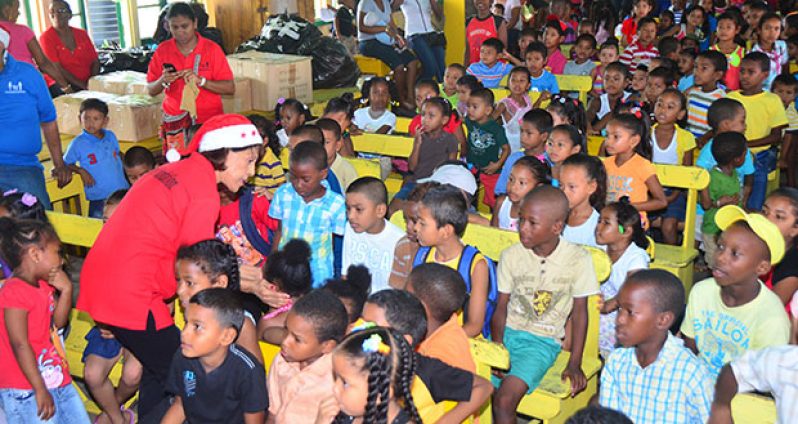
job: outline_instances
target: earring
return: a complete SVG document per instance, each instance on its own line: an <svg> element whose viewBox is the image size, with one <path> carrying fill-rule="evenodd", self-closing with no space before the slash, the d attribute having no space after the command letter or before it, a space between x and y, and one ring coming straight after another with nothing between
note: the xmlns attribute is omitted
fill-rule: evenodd
<svg viewBox="0 0 798 424"><path fill-rule="evenodd" d="M619 225L618 228L620 234L624 234L625 230L624 226L623 225Z"/></svg>

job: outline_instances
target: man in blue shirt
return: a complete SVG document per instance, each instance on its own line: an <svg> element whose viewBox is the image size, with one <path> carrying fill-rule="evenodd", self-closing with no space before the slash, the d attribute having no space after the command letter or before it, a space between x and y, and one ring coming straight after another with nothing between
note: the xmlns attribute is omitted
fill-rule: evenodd
<svg viewBox="0 0 798 424"><path fill-rule="evenodd" d="M32 65L16 61L5 49L11 41L8 33L0 27L0 191L15 189L33 194L40 200L47 209L51 209L50 201L46 189L43 167L37 158L42 146L41 133L43 133L49 149L53 166L52 174L58 181L58 186L63 187L71 181L72 174L63 161L60 140L56 120L56 111L43 77Z"/></svg>

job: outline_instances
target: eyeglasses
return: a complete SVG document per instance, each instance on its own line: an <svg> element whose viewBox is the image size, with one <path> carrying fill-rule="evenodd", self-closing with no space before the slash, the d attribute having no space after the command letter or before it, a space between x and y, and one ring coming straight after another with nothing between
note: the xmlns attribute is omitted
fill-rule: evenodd
<svg viewBox="0 0 798 424"><path fill-rule="evenodd" d="M60 9L55 9L54 8L53 13L57 14L66 15L71 15L72 13L72 11L70 9L66 8L58 8Z"/></svg>

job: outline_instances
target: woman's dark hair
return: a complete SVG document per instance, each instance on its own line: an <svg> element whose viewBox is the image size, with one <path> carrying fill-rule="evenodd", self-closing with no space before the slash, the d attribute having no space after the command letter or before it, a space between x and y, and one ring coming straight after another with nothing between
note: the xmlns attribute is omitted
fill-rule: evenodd
<svg viewBox="0 0 798 424"><path fill-rule="evenodd" d="M31 219L25 219L17 220L3 216L0 220L0 251L4 260L6 261L12 270L18 268L22 262L24 250L31 245L35 245L42 248L50 241L58 241L59 239L54 229L49 223Z"/></svg>
<svg viewBox="0 0 798 424"><path fill-rule="evenodd" d="M346 113L349 118L352 119L357 105L352 93L345 93L339 97L336 97L328 101L325 107L323 115L342 112Z"/></svg>
<svg viewBox="0 0 798 424"><path fill-rule="evenodd" d="M595 181L597 186L596 191L590 196L589 201L592 207L598 211L602 210L606 201L607 183L607 177L606 170L602 162L598 157L589 155L585 152L580 152L567 158L562 165L563 167L568 166L582 167L584 169L588 179Z"/></svg>
<svg viewBox="0 0 798 424"><path fill-rule="evenodd" d="M183 260L192 262L199 266L201 271L207 275L212 281L222 275L226 275L228 280L227 289L240 292L240 277L237 256L232 247L216 239L208 239L186 246L180 248L177 253L177 260Z"/></svg>
<svg viewBox="0 0 798 424"><path fill-rule="evenodd" d="M583 137L587 134L587 120L585 107L580 100L571 98L565 95L555 94L552 98L547 109L549 111L553 111L560 115L566 116L571 124L581 133Z"/></svg>
<svg viewBox="0 0 798 424"><path fill-rule="evenodd" d="M571 141L574 146L580 146L580 152L586 152L586 141L584 133L581 132L573 125L566 124L556 125L553 129L552 127L551 133L557 132L561 132L566 134Z"/></svg>
<svg viewBox="0 0 798 424"><path fill-rule="evenodd" d="M280 111L285 108L291 109L295 111L296 113L304 115L305 123L313 119L309 108L303 103L297 99L293 98L282 99L284 100L278 103L275 109L276 124L280 125L279 121L280 117Z"/></svg>
<svg viewBox="0 0 798 424"><path fill-rule="evenodd" d="M308 293L312 288L312 276L310 264L311 250L307 242L299 239L292 239L280 250L270 255L263 271L264 278L269 282L278 286L281 291L294 297L299 297Z"/></svg>
<svg viewBox="0 0 798 424"><path fill-rule="evenodd" d="M652 153L652 147L650 143L650 137L649 130L650 126L649 122L648 114L640 108L633 107L631 112L616 113L610 122L619 125L629 131L634 135L640 136L640 141L635 147L635 152L646 159L651 161Z"/></svg>
<svg viewBox="0 0 798 424"><path fill-rule="evenodd" d="M223 148L215 150L200 152L199 153L207 159L212 164L214 171L222 171L226 169L225 162L227 157L230 152L240 152L248 150L254 147L258 147L259 151L259 158L263 153L263 144L259 145L255 145L237 148Z"/></svg>
<svg viewBox="0 0 798 424"><path fill-rule="evenodd" d="M167 14L167 19L171 19L176 17L181 16L185 17L192 21L196 21L196 15L191 5L187 3L183 2L177 2L170 5Z"/></svg>
<svg viewBox="0 0 798 424"><path fill-rule="evenodd" d="M411 422L418 423L422 422L411 394L411 386L414 379L417 366L415 352L403 337L395 330L383 327L375 327L351 333L337 347L334 354L343 354L350 360L363 360L363 369L368 375L368 393L363 422L371 424L388 424L388 406L390 402L390 392L393 388L394 397L402 399L401 405L409 417ZM334 422L350 422L343 420L349 419L340 414Z"/></svg>
<svg viewBox="0 0 798 424"><path fill-rule="evenodd" d="M649 242L643 229L640 213L631 203L629 197L623 195L619 201L611 203L605 207L615 211L619 226L624 230L622 231L618 230L623 234L625 234L632 229L632 242L642 249L648 248Z"/></svg>
<svg viewBox="0 0 798 424"><path fill-rule="evenodd" d="M548 165L540 160L533 156L523 156L516 161L513 165L513 167L524 167L530 171L539 184L551 184L551 171Z"/></svg>
<svg viewBox="0 0 798 424"><path fill-rule="evenodd" d="M46 215L44 207L41 201L32 194L12 190L5 193L0 198L0 207L5 208L13 219L31 219L47 223L49 222Z"/></svg>
<svg viewBox="0 0 798 424"><path fill-rule="evenodd" d="M262 115L255 114L245 115L257 129L266 142L266 147L272 150L275 156L279 157L282 150L282 146L276 133L274 124Z"/></svg>
<svg viewBox="0 0 798 424"><path fill-rule="evenodd" d="M450 117L453 109L451 103L447 99L440 97L430 97L425 100L422 104L422 109L423 106L428 104L437 107L441 112L444 117Z"/></svg>
<svg viewBox="0 0 798 424"><path fill-rule="evenodd" d="M341 278L331 279L327 281L323 289L331 292L339 298L345 306L349 305L351 307L347 308L349 323L353 323L362 315L362 311L370 290L372 277L368 269L362 265L351 265L346 272L346 278Z"/></svg>

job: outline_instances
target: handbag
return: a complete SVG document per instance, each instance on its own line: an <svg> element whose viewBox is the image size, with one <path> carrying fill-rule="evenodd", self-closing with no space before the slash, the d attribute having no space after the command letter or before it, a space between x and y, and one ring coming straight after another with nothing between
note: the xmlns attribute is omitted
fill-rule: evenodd
<svg viewBox="0 0 798 424"><path fill-rule="evenodd" d="M446 47L447 42L444 32L431 32L423 34L423 36L428 45L432 47Z"/></svg>

